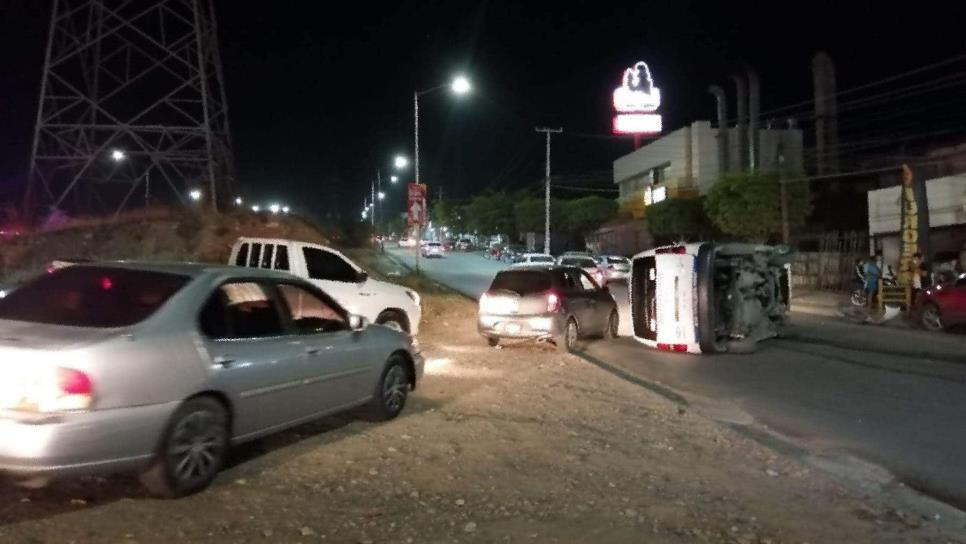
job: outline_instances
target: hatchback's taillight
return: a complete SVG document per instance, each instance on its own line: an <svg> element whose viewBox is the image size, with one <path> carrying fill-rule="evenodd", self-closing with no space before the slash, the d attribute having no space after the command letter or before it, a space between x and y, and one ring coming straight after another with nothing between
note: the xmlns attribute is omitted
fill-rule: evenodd
<svg viewBox="0 0 966 544"><path fill-rule="evenodd" d="M561 301L560 297L555 293L551 292L546 295L547 307L547 313L554 313L560 310L561 305Z"/></svg>

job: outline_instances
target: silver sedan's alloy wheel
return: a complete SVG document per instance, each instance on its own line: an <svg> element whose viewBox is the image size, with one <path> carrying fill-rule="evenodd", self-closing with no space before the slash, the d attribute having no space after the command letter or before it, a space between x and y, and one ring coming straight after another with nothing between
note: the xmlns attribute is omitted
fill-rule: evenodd
<svg viewBox="0 0 966 544"><path fill-rule="evenodd" d="M403 409L408 392L409 385L405 370L400 365L394 365L387 372L383 382L382 393L383 402L387 411L391 413L398 413Z"/></svg>
<svg viewBox="0 0 966 544"><path fill-rule="evenodd" d="M938 307L933 304L928 304L923 310L921 320L922 325L927 329L933 331L939 331L943 330L943 326L941 313Z"/></svg>
<svg viewBox="0 0 966 544"><path fill-rule="evenodd" d="M189 486L196 482L210 479L220 469L220 461L224 453L225 433L224 426L216 415L206 410L199 410L189 414L176 424L166 454L176 480Z"/></svg>

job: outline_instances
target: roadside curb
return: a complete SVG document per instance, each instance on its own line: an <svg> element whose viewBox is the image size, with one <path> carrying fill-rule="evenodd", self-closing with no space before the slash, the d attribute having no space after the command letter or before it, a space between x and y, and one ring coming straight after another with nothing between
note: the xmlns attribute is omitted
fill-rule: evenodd
<svg viewBox="0 0 966 544"><path fill-rule="evenodd" d="M843 317L843 314L836 308L826 306L797 303L793 301L790 308L790 313L799 313L827 317Z"/></svg>

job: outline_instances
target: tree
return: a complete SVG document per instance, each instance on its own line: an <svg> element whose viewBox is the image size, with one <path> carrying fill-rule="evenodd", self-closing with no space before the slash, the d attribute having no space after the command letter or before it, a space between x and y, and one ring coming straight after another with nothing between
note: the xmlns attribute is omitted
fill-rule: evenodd
<svg viewBox="0 0 966 544"><path fill-rule="evenodd" d="M504 192L489 192L474 197L466 207L466 219L469 227L482 235L489 236L501 234L506 235L512 234L514 230L513 205L513 199Z"/></svg>
<svg viewBox="0 0 966 544"><path fill-rule="evenodd" d="M782 228L780 187L777 173L757 174L740 173L728 175L712 187L705 201L705 208L714 225L725 233L747 241L763 243L780 237ZM812 209L810 191L807 183L799 182L786 183L789 227L793 229L802 226ZM785 176L791 178L796 176Z"/></svg>
<svg viewBox="0 0 966 544"><path fill-rule="evenodd" d="M706 240L714 237L714 228L705 210L704 196L696 198L670 198L646 208L646 219L649 231L658 243L671 243L683 240L688 241Z"/></svg>
<svg viewBox="0 0 966 544"><path fill-rule="evenodd" d="M617 216L618 205L615 200L598 196L590 196L582 198L565 201L562 211L564 218L563 222L566 229L572 234L583 237L589 234Z"/></svg>
<svg viewBox="0 0 966 544"><path fill-rule="evenodd" d="M514 207L514 213L515 225L517 232L524 233L530 232L543 233L545 229L545 198L528 197L517 201ZM562 227L565 222L563 216L563 205L558 199L551 199L551 227L555 230Z"/></svg>

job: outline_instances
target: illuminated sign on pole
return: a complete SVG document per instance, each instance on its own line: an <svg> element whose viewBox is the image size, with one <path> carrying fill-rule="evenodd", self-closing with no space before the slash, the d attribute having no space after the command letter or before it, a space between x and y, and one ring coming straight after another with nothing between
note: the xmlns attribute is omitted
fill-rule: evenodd
<svg viewBox="0 0 966 544"><path fill-rule="evenodd" d="M613 120L613 133L618 134L659 134L662 130L662 120L661 115L656 113L661 104L661 98L660 89L654 86L652 77L648 65L643 62L638 62L633 66L625 70L622 80L622 85L613 92L613 103L616 114Z"/></svg>
<svg viewBox="0 0 966 544"><path fill-rule="evenodd" d="M410 183L408 186L408 223L411 225L425 225L426 221L426 184Z"/></svg>

